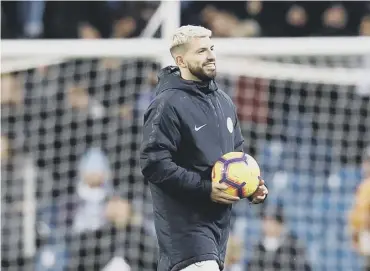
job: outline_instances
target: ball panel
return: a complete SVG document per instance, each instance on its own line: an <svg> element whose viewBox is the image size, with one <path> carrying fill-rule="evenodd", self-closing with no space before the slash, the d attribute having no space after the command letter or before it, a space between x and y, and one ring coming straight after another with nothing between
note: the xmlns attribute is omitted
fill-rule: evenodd
<svg viewBox="0 0 370 271"><path fill-rule="evenodd" d="M241 183L245 181L245 180L248 176L249 175L248 172L249 171L247 166L246 163L242 162L233 162L235 163L230 163L227 168L226 174L228 179L240 185Z"/></svg>
<svg viewBox="0 0 370 271"><path fill-rule="evenodd" d="M246 160L242 157L238 158L234 158L227 160L223 161L224 165L227 166L231 164L240 162L246 164L247 164Z"/></svg>
<svg viewBox="0 0 370 271"><path fill-rule="evenodd" d="M259 166L256 160L251 156L247 154L245 154L246 159L247 163L251 170L253 170L255 174L259 176L261 175Z"/></svg>
<svg viewBox="0 0 370 271"><path fill-rule="evenodd" d="M256 178L251 178L247 181L245 186L243 186L242 191L243 197L248 197L250 196L257 190L259 182L259 180L256 176Z"/></svg>
<svg viewBox="0 0 370 271"><path fill-rule="evenodd" d="M223 176L224 168L224 164L222 162L218 161L217 161L214 166L212 170L212 181L218 181L222 180Z"/></svg>

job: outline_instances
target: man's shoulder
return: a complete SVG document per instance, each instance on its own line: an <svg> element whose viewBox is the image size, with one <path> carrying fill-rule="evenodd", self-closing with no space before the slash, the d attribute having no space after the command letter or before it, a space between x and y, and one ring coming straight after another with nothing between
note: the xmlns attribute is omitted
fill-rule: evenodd
<svg viewBox="0 0 370 271"><path fill-rule="evenodd" d="M151 111L161 112L161 114L171 111L176 111L176 109L181 103L177 102L179 101L178 91L175 89L169 89L164 92L158 94L154 97L146 111L148 112Z"/></svg>
<svg viewBox="0 0 370 271"><path fill-rule="evenodd" d="M151 105L157 107L157 106L168 107L176 107L181 104L181 96L185 96L187 94L186 93L178 89L172 89L172 88L160 93L153 98L152 103Z"/></svg>

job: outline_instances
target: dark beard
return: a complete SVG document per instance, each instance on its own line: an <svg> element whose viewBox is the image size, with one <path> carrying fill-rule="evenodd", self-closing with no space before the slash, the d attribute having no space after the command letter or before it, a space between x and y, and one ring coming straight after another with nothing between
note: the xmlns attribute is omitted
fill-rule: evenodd
<svg viewBox="0 0 370 271"><path fill-rule="evenodd" d="M203 67L196 67L189 65L188 68L191 73L200 80L203 81L207 82L213 80L215 77L215 73L210 75L207 75L202 68Z"/></svg>

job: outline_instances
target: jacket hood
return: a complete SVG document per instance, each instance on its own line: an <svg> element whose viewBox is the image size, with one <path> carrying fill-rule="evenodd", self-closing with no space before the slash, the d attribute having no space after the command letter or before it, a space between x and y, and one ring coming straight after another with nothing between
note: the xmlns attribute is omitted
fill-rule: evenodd
<svg viewBox="0 0 370 271"><path fill-rule="evenodd" d="M156 96L167 90L174 89L180 89L184 91L187 91L202 95L218 90L217 84L212 80L208 82L199 82L182 79L181 77L179 68L175 66L168 66L162 69L161 69L158 75L158 83L156 89Z"/></svg>

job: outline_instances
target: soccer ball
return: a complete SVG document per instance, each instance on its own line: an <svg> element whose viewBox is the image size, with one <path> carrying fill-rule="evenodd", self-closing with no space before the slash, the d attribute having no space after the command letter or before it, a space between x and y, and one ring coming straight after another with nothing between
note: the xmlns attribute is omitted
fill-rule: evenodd
<svg viewBox="0 0 370 271"><path fill-rule="evenodd" d="M234 196L238 196L240 198L245 198L251 196L257 189L261 178L259 165L253 157L245 153L241 152L231 152L224 155L216 161L213 167L212 172L212 181L221 183L225 183L229 187L224 191L227 193Z"/></svg>

